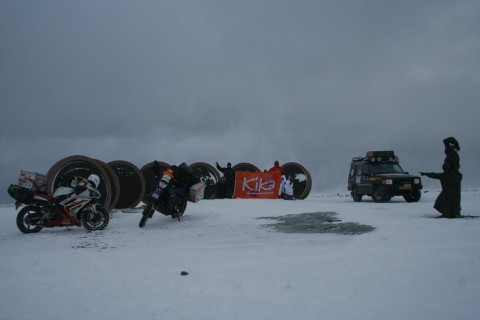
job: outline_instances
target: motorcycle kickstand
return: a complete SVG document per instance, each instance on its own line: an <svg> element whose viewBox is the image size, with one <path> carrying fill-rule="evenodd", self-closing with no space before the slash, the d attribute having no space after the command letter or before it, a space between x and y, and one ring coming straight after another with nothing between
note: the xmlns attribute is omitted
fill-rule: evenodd
<svg viewBox="0 0 480 320"><path fill-rule="evenodd" d="M180 223L180 214L177 212L175 212L172 214L172 218L177 218Z"/></svg>

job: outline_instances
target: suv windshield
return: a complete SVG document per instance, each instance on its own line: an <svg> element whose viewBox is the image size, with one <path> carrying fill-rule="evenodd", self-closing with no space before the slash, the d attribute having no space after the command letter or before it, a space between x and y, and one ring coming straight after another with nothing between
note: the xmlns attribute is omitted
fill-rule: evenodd
<svg viewBox="0 0 480 320"><path fill-rule="evenodd" d="M401 167L396 163L374 163L376 164L372 164L371 169L373 174L378 174L397 173L404 173Z"/></svg>

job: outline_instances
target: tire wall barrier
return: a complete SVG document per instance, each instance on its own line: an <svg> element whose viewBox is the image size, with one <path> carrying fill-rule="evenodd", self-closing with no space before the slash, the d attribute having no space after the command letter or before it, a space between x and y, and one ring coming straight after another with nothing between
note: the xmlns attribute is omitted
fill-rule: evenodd
<svg viewBox="0 0 480 320"><path fill-rule="evenodd" d="M204 162L197 162L190 165L194 172L194 174L199 181L205 184L204 199L214 199L216 192L216 186L220 179L220 176L216 168Z"/></svg>
<svg viewBox="0 0 480 320"><path fill-rule="evenodd" d="M243 162L241 163L239 163L232 167L232 169L236 171L253 172L260 172L260 169L254 165L249 163Z"/></svg>
<svg viewBox="0 0 480 320"><path fill-rule="evenodd" d="M289 162L282 165L285 170L285 175L286 173L287 178L292 177L293 179L293 183L294 197L301 200L305 199L309 194L311 190L312 183L312 179L309 171L300 164L295 162Z"/></svg>
<svg viewBox="0 0 480 320"><path fill-rule="evenodd" d="M113 196L113 192L112 182L104 167L97 160L78 155L74 155L63 159L54 164L49 170L47 174L47 192L52 194L57 187L65 186L69 186L72 179L76 176L86 178L91 174L97 174L100 179L100 184L98 188L102 196L99 200L99 203L103 205L108 212L116 205L112 202Z"/></svg>
<svg viewBox="0 0 480 320"><path fill-rule="evenodd" d="M119 199L120 193L120 185L118 176L114 170L104 162L96 159L94 159L95 162L104 169L107 176L108 181L109 179L111 191L110 189L111 197L110 204L104 208L108 209L106 211L110 211L114 208L116 208L117 203Z"/></svg>
<svg viewBox="0 0 480 320"><path fill-rule="evenodd" d="M153 192L157 189L159 180L161 176L163 171L170 167L170 164L163 162L157 162L157 167L153 161L144 165L140 170L143 176L145 185L144 194L143 192L142 200L145 204L149 201Z"/></svg>
<svg viewBox="0 0 480 320"><path fill-rule="evenodd" d="M119 183L119 198L115 206L116 209L132 208L137 206L142 199L145 193L145 179L142 172L133 164L126 161L119 160L110 162L107 165L111 167L117 175Z"/></svg>
<svg viewBox="0 0 480 320"><path fill-rule="evenodd" d="M108 163L81 155L73 155L60 160L51 167L47 174L47 192L52 194L57 187L70 185L71 180L76 176L86 178L91 174L97 174L100 178L99 190L102 195L99 201L109 212L114 209L134 208L141 202L148 202L152 194L156 189L163 171L170 167L168 163L156 161L145 164L141 169L129 162L121 160L112 161ZM293 178L294 188L294 198L299 199L304 199L309 195L312 185L312 179L308 170L300 164L295 162L289 162L282 165L287 176ZM215 167L205 162L195 162L190 165L197 180L205 184L204 199L215 199L216 187L221 175ZM236 171L260 172L259 167L247 162L241 162L232 167Z"/></svg>

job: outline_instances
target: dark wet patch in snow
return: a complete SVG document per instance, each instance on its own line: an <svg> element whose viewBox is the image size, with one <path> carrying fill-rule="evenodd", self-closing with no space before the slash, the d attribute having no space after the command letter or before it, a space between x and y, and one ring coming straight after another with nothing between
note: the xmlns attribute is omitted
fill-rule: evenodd
<svg viewBox="0 0 480 320"><path fill-rule="evenodd" d="M315 212L311 213L292 214L283 216L273 217L262 217L257 219L266 219L278 221L277 223L261 225L264 227L273 228L276 232L293 233L335 233L349 235L357 235L373 231L375 228L369 225L364 225L352 222L341 222L341 220L336 217L336 212Z"/></svg>

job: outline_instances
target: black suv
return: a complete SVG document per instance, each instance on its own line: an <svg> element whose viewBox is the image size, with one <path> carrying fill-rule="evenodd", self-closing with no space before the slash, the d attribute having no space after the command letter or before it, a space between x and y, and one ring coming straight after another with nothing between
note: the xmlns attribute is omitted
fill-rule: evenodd
<svg viewBox="0 0 480 320"><path fill-rule="evenodd" d="M375 202L384 202L388 201L394 196L403 196L406 202L418 202L421 197L421 192L422 186L420 177L408 174L408 172L404 172L399 164L398 160L393 151L370 151L366 153L366 157L357 157L352 159L348 181L348 188L355 202L360 202L363 195L371 196Z"/></svg>

